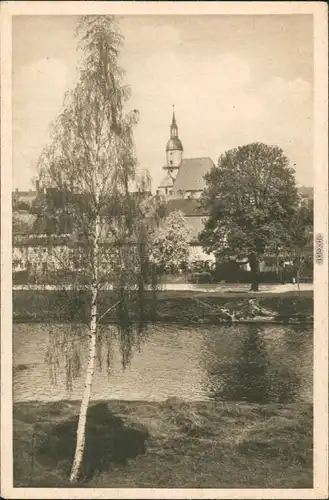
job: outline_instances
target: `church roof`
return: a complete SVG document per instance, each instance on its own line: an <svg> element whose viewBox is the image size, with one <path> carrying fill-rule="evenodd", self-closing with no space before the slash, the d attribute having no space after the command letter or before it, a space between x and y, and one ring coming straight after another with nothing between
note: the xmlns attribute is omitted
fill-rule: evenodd
<svg viewBox="0 0 329 500"><path fill-rule="evenodd" d="M175 127L177 128L176 118L175 117L175 112L173 108L173 112L172 121L171 127Z"/></svg>
<svg viewBox="0 0 329 500"><path fill-rule="evenodd" d="M185 191L202 191L205 187L205 183L204 176L214 165L212 160L208 157L202 157L200 158L193 158L183 159L180 166L174 185L173 191L175 195Z"/></svg>
<svg viewBox="0 0 329 500"><path fill-rule="evenodd" d="M171 137L168 142L166 147L166 151L171 151L178 150L183 151L183 147L181 142L179 138L177 137Z"/></svg>

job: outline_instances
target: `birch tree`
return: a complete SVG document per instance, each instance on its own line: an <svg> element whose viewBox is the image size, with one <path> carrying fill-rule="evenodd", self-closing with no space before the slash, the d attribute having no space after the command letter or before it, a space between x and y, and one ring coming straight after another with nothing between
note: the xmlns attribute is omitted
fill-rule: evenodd
<svg viewBox="0 0 329 500"><path fill-rule="evenodd" d="M86 423L97 354L97 346L100 320L108 311L99 312L100 290L104 287L110 287L114 296L113 306L120 329L121 348L124 366L128 363L134 340L131 324L130 304L137 298L141 322L145 316L144 291L149 282L148 271L148 231L141 197L131 192L132 183L139 184L136 175L137 164L133 144L133 129L138 120L138 111L127 112L129 89L123 82L124 74L118 63L119 50L123 42L116 19L111 16L86 16L81 19L77 27L78 46L82 54L77 82L74 88L66 94L62 111L55 122L51 134L51 140L40 157L40 178L42 185L48 189L48 195L44 205L49 215L49 204L51 198L51 213L54 220L70 229L69 257L61 268L70 268L74 275L74 286L85 290L89 299L88 361L85 376L85 382L78 422L75 453L69 480L74 484L79 478L84 452Z"/></svg>

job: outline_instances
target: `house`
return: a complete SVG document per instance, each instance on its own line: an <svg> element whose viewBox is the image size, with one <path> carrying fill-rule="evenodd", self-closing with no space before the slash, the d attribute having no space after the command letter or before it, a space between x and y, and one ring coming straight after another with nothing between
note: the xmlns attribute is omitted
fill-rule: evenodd
<svg viewBox="0 0 329 500"><path fill-rule="evenodd" d="M37 199L42 193L43 189L40 188L40 184L39 180L36 180L36 189L34 190L31 189L26 191L22 191L17 188L12 194L13 209L22 210L30 210L33 205Z"/></svg>
<svg viewBox="0 0 329 500"><path fill-rule="evenodd" d="M311 205L313 203L314 197L314 192L313 187L301 186L298 187L298 192L300 200L300 203L303 203Z"/></svg>
<svg viewBox="0 0 329 500"><path fill-rule="evenodd" d="M73 223L69 215L63 209L64 197L72 195L54 188L48 188L33 199L33 206L28 210L13 210L13 239L12 254L13 272L18 272L30 270L36 273L44 273L50 271L70 270L75 271L79 270L83 267L81 263L84 255L85 241L84 236ZM112 233L107 230L107 221L110 217L113 226L120 227L122 214L118 210L118 205L110 204L105 200L101 210L102 228L102 244L107 250L103 252L104 258L101 265L106 269L110 250L107 249L113 246L113 238L109 237ZM150 197L152 193L145 191L130 192L133 199L138 199L142 206ZM88 206L88 198L80 194L76 194L74 199L82 211ZM136 244L131 240L131 245Z"/></svg>

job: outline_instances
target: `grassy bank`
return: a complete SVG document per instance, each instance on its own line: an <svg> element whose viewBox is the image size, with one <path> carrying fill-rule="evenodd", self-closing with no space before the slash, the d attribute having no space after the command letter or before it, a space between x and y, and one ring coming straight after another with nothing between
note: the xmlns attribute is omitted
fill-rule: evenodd
<svg viewBox="0 0 329 500"><path fill-rule="evenodd" d="M204 402L186 403L176 399L161 403L111 401L94 403L89 412L85 456L80 487L120 487L133 488L141 487L268 488L312 488L312 409L310 405L255 405L243 403ZM68 487L67 479L73 452L78 409L79 405L75 402L62 401L57 403L26 402L14 404L14 483L16 487Z"/></svg>
<svg viewBox="0 0 329 500"><path fill-rule="evenodd" d="M225 294L218 292L209 293L193 291L158 291L155 309L151 294L145 296L145 309L154 321L173 322L206 322L215 323L229 320L228 315L234 313L241 319L253 319L254 315L251 311L249 305L250 298L259 307L271 311L276 321L281 322L287 322L291 320L304 321L311 321L313 317L313 295L311 291L294 292L271 294L259 292L258 294L238 293ZM85 292L13 290L13 308L15 321L44 321L49 320L58 321L87 320L89 306ZM100 303L100 316L112 306L116 300L111 291L101 292ZM131 313L132 320L137 317L137 304L132 304ZM104 321L112 322L114 318L114 310L105 316Z"/></svg>

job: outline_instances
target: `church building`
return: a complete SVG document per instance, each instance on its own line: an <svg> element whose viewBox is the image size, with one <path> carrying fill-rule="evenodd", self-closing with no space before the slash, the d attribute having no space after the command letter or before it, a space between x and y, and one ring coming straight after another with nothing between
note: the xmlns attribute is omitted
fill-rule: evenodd
<svg viewBox="0 0 329 500"><path fill-rule="evenodd" d="M191 248L190 257L191 261L195 260L214 261L214 256L205 254L198 240L198 234L202 231L207 215L206 211L200 207L199 199L205 187L204 175L215 165L210 157L183 158L184 151L183 146L178 134L178 128L174 109L170 129L170 137L166 146L166 164L162 167L165 173L164 177L157 189L157 194L165 198L166 202L166 213L168 214L175 210L181 211L185 217L186 223L190 231L190 238Z"/></svg>
<svg viewBox="0 0 329 500"><path fill-rule="evenodd" d="M179 199L199 199L205 186L204 175L214 166L213 162L210 157L183 158L184 149L181 141L178 135L178 128L175 116L175 112L173 110L172 122L170 128L170 137L166 147L166 165L162 166L165 172L165 176L160 184L158 188L158 193L168 197L168 200Z"/></svg>

